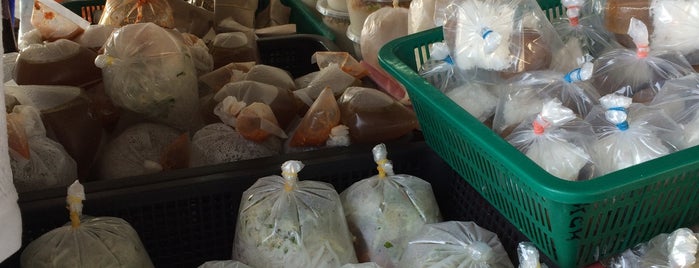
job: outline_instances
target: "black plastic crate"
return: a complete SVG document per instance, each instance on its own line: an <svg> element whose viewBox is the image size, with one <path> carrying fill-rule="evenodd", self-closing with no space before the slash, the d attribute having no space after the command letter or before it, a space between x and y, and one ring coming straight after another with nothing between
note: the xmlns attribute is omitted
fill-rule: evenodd
<svg viewBox="0 0 699 268"><path fill-rule="evenodd" d="M85 182L86 196L84 211L85 215L121 217L130 223L138 233L156 267L196 267L206 261L230 259L238 209L242 193L260 177L279 174L281 164L288 159L302 160L306 167L299 173L300 179L325 181L333 184L339 193L353 183L377 173L371 152L372 145L356 145L348 148L336 148L313 152L291 154L275 157L162 173L158 176L142 176L110 181ZM468 184L462 179L423 142L399 142L387 143L388 157L393 162L395 172L418 176L432 183L444 220L472 221L498 234L513 263L517 264L516 245L527 238L516 229ZM50 189L20 196L20 207L22 211L24 229L23 238L24 245L48 231L68 222L68 214L65 208L65 189ZM0 267L18 267L19 252L4 263Z"/></svg>
<svg viewBox="0 0 699 268"><path fill-rule="evenodd" d="M339 51L339 47L330 40L320 35L306 34L296 34L283 36L260 38L257 42L260 58L260 63L277 67L285 70L291 73L294 78L319 70L317 64L311 62L311 56L318 51Z"/></svg>

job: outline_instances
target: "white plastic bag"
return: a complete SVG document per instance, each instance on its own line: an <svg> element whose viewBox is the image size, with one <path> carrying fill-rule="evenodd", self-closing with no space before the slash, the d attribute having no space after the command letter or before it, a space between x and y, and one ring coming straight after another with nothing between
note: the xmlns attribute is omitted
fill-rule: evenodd
<svg viewBox="0 0 699 268"><path fill-rule="evenodd" d="M651 10L653 17L653 22L654 30L651 36L651 46L655 49L660 49L675 50L684 54L692 65L699 65L699 22L699 2L692 0L653 0L651 6Z"/></svg>
<svg viewBox="0 0 699 268"><path fill-rule="evenodd" d="M388 153L384 144L379 144L373 148L372 152L379 174L355 183L341 193L342 204L348 224L352 233L356 238L354 245L360 262L372 261L384 267L401 267L398 263L407 245L408 239L417 234L425 224L441 222L441 215L430 183L419 178L405 174L394 174L391 161L386 158Z"/></svg>
<svg viewBox="0 0 699 268"><path fill-rule="evenodd" d="M536 268L547 267L546 264L542 265L539 260L539 252L533 243L529 242L520 242L518 245L517 250L519 262L519 268Z"/></svg>
<svg viewBox="0 0 699 268"><path fill-rule="evenodd" d="M699 245L699 234L694 233L690 228L680 228L669 234L665 232L654 237L649 241L641 243L612 258L608 267L617 268L643 268L647 267L662 268L690 268L697 267L699 263L697 260L699 253L697 249Z"/></svg>
<svg viewBox="0 0 699 268"><path fill-rule="evenodd" d="M592 171L592 161L588 151L594 140L594 134L590 125L582 120L569 109L563 106L559 99L553 99L544 103L540 113L519 125L506 139L511 144L544 169L551 174L562 179L573 181L590 179L594 175Z"/></svg>
<svg viewBox="0 0 699 268"><path fill-rule="evenodd" d="M249 140L245 138L233 128L222 123L216 123L205 126L195 133L192 139L191 166L194 167L211 165L272 156L280 154L282 150L282 143L277 137L271 137L260 143Z"/></svg>
<svg viewBox="0 0 699 268"><path fill-rule="evenodd" d="M181 37L152 23L139 23L124 26L114 32L105 45L103 54L98 56L95 60L95 64L102 69L106 92L111 97L115 104L159 122L184 130L195 129L201 123L198 114L198 99L197 74L190 54L183 42Z"/></svg>
<svg viewBox="0 0 699 268"><path fill-rule="evenodd" d="M693 72L692 68L681 53L670 51L653 50L649 49L648 32L646 25L632 17L629 29L629 35L633 38L637 50L621 49L613 49L603 54L596 60L592 80L596 88L600 91L600 95L614 93L634 98L634 102L648 103L655 95L664 81L684 76Z"/></svg>
<svg viewBox="0 0 699 268"><path fill-rule="evenodd" d="M52 230L33 241L22 251L21 262L22 267L142 267L147 268L153 265L136 231L123 219L112 217L91 217L82 215L83 206L82 201L86 199L83 186L76 180L68 189L67 202L67 207L70 212L70 223Z"/></svg>
<svg viewBox="0 0 699 268"><path fill-rule="evenodd" d="M679 149L683 149L699 145L699 74L695 73L679 79L670 80L665 83L660 91L649 105L658 108L662 110L683 128L683 142Z"/></svg>
<svg viewBox="0 0 699 268"><path fill-rule="evenodd" d="M404 268L431 267L460 267L469 268L492 267L514 267L496 234L485 229L472 222L449 221L445 222L425 225L416 235L409 239L408 245L398 267Z"/></svg>
<svg viewBox="0 0 699 268"><path fill-rule="evenodd" d="M304 166L301 162L292 160L284 163L282 169L282 176L269 176L261 178L243 193L237 221L233 251L233 259L239 260L258 268L273 267L338 267L347 263L356 263L357 259L352 244L351 236L346 223L340 198L331 184L313 181L299 181L298 174Z"/></svg>
<svg viewBox="0 0 699 268"><path fill-rule="evenodd" d="M632 104L632 98L611 94L600 98L600 105L594 107L584 120L591 123L597 139L590 152L596 167L597 176L600 176L666 155L677 150L682 135L681 128L670 118L661 111L649 108L642 104Z"/></svg>

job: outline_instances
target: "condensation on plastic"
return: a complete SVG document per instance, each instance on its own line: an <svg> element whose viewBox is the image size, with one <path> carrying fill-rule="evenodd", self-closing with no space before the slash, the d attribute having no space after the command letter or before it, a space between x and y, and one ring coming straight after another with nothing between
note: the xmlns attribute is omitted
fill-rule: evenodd
<svg viewBox="0 0 699 268"><path fill-rule="evenodd" d="M205 126L195 133L192 139L192 152L190 164L193 167L205 166L238 161L272 156L281 154L282 149L282 143L277 137L270 137L263 142L259 143L246 139L239 133L231 127L222 123L216 123Z"/></svg>
<svg viewBox="0 0 699 268"><path fill-rule="evenodd" d="M330 184L314 181L298 180L298 174L303 166L299 161L287 161L282 166L282 176L268 176L259 179L243 193L237 221L233 249L233 258L255 267L263 268L270 267L338 267L347 263L356 263L356 257L338 193Z"/></svg>
<svg viewBox="0 0 699 268"><path fill-rule="evenodd" d="M679 79L670 80L665 83L660 91L649 105L662 110L683 128L684 135L682 144L679 149L683 149L699 145L699 74L695 73Z"/></svg>
<svg viewBox="0 0 699 268"><path fill-rule="evenodd" d="M684 54L693 65L699 65L699 2L692 0L653 0L651 7L651 11L653 18L653 24L654 30L651 36L651 45L653 49L662 49L675 50Z"/></svg>
<svg viewBox="0 0 699 268"><path fill-rule="evenodd" d="M500 95L493 122L493 129L505 137L511 129L530 116L540 112L543 104L548 99L557 98L567 107L582 118L586 116L594 105L598 103L599 95L596 88L587 80L591 71L591 64L588 63L567 73L562 73L554 71L542 71L526 72L514 77L500 85Z"/></svg>
<svg viewBox="0 0 699 268"><path fill-rule="evenodd" d="M590 125L582 120L571 110L563 106L559 99L552 99L544 103L540 113L528 119L519 125L506 139L511 144L548 172L559 178L571 181L590 179L593 174L591 170L592 166L592 160L588 152L593 140L594 134Z"/></svg>
<svg viewBox="0 0 699 268"><path fill-rule="evenodd" d="M403 268L432 267L467 267L471 268L484 267L514 267L497 235L479 226L473 222L448 221L446 222L424 225L420 231L408 240L407 248L400 261L399 267Z"/></svg>
<svg viewBox="0 0 699 268"><path fill-rule="evenodd" d="M595 62L595 71L592 79L594 84L602 95L613 93L629 97L633 97L635 102L648 103L660 89L659 87L667 80L678 78L694 72L684 56L675 51L662 51L650 50L648 44L648 31L646 25L632 17L628 33L637 45L635 51L628 49L613 49L601 55Z"/></svg>
<svg viewBox="0 0 699 268"><path fill-rule="evenodd" d="M417 234L425 224L440 222L441 218L440 212L430 184L420 178L405 174L394 174L392 162L387 159L388 153L384 144L374 146L372 153L380 174L362 180L353 184L340 195L348 224L352 233L356 238L354 245L360 262L374 262L384 268L398 267L398 262L406 247L409 238Z"/></svg>
<svg viewBox="0 0 699 268"><path fill-rule="evenodd" d="M604 28L599 18L596 14L581 14L582 8L585 1L579 0L560 1L567 7L567 17L559 18L553 21L553 25L563 42L565 50L575 54L579 62L590 62L595 58L599 57L602 53L610 49L621 48L621 46L615 39L613 35Z"/></svg>
<svg viewBox="0 0 699 268"><path fill-rule="evenodd" d="M34 3L34 7L31 19L32 25L41 32L43 39L47 41L54 41L60 39L71 39L81 34L90 24L90 23L63 6L57 2L50 0L36 0Z"/></svg>
<svg viewBox="0 0 699 268"><path fill-rule="evenodd" d="M139 23L124 26L115 31L104 46L104 54L97 56L94 63L102 69L106 92L111 98L115 104L159 122L184 130L191 130L197 128L201 122L198 113L198 98L197 75L191 55L182 40L178 33L166 30L159 26L152 23Z"/></svg>
<svg viewBox="0 0 699 268"><path fill-rule="evenodd" d="M600 98L600 105L594 107L584 120L591 124L597 138L591 149L592 158L596 165L596 176L600 176L644 162L676 151L681 142L682 131L679 125L664 113L642 104L632 103L630 98L614 94L610 94Z"/></svg>
<svg viewBox="0 0 699 268"><path fill-rule="evenodd" d="M167 0L107 0L98 24L104 25L123 26L130 24L143 23L153 23L162 27L171 29L175 27L175 20L173 16L173 11Z"/></svg>

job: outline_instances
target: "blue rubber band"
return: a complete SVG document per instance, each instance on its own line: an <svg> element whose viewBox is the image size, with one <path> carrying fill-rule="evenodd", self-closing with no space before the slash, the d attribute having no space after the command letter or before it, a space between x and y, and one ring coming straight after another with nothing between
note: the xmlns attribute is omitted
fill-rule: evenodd
<svg viewBox="0 0 699 268"><path fill-rule="evenodd" d="M620 111L625 113L627 112L626 108L622 107L612 107L607 109L610 111Z"/></svg>
<svg viewBox="0 0 699 268"><path fill-rule="evenodd" d="M574 81L580 81L582 80L581 73L581 68L577 68L568 73L564 76L564 80L568 83L572 83ZM577 80L573 80L573 79L571 76L574 74L578 75L576 76Z"/></svg>
<svg viewBox="0 0 699 268"><path fill-rule="evenodd" d="M444 61L449 64L452 65L454 65L453 60L451 57L452 56L448 56L442 61Z"/></svg>
<svg viewBox="0 0 699 268"><path fill-rule="evenodd" d="M629 127L628 121L624 121L624 122L617 124L616 125L616 126L619 130L624 131L628 129Z"/></svg>
<svg viewBox="0 0 699 268"><path fill-rule="evenodd" d="M482 39L486 39L488 35L490 35L493 31L489 29L487 29L482 35Z"/></svg>

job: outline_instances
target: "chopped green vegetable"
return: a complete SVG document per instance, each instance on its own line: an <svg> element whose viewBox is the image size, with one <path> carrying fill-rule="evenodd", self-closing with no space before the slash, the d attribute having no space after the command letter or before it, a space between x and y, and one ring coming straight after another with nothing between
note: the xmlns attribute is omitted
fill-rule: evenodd
<svg viewBox="0 0 699 268"><path fill-rule="evenodd" d="M390 242L388 241L384 243L384 247L387 248L392 248L393 246L394 245Z"/></svg>

